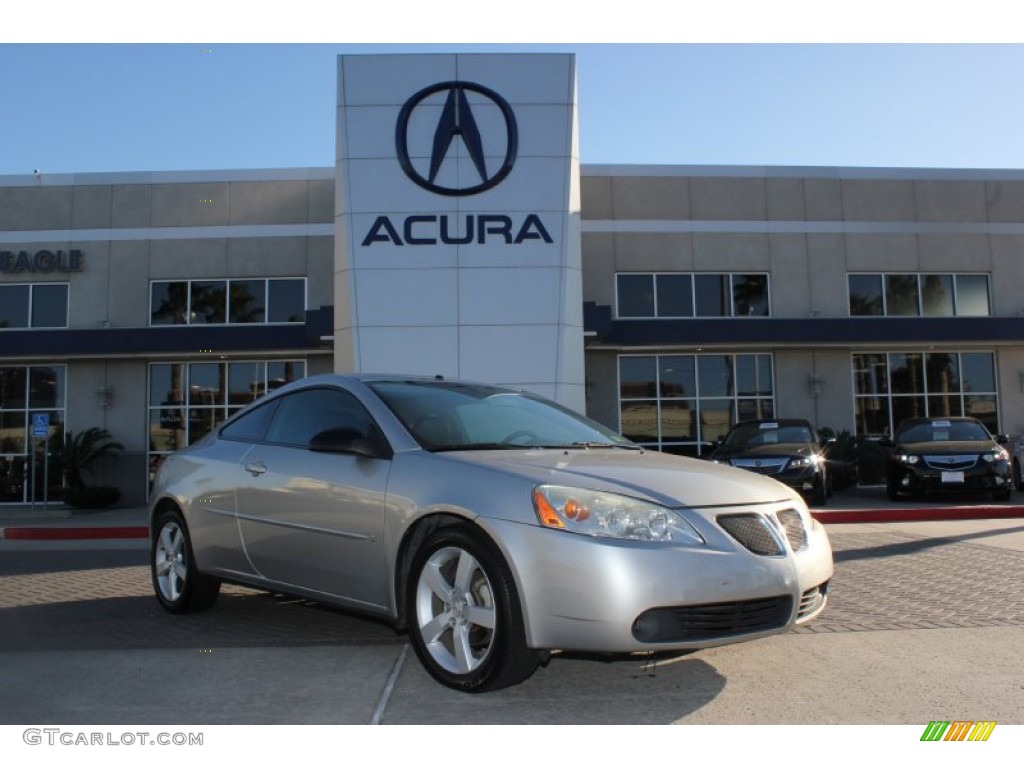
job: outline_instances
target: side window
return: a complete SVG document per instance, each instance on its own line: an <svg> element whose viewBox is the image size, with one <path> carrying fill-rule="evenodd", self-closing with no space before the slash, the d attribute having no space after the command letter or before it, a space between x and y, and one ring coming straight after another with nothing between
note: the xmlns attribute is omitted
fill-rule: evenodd
<svg viewBox="0 0 1024 768"><path fill-rule="evenodd" d="M349 393L341 390L324 388L302 391L282 398L267 435L267 442L303 447L307 447L313 437L323 431L333 429L355 429L368 436L378 431L371 417L359 401Z"/></svg>
<svg viewBox="0 0 1024 768"><path fill-rule="evenodd" d="M279 400L274 400L247 413L243 416L224 427L220 434L222 438L250 442L259 442L263 440L279 404Z"/></svg>

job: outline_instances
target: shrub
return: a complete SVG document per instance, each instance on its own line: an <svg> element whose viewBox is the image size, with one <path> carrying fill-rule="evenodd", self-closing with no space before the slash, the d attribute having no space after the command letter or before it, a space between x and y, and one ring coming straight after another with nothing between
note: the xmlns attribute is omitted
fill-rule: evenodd
<svg viewBox="0 0 1024 768"><path fill-rule="evenodd" d="M120 490L112 486L92 486L85 485L77 487L68 487L64 492L64 502L70 506L77 508L90 509L95 509L107 507L117 502L121 496Z"/></svg>

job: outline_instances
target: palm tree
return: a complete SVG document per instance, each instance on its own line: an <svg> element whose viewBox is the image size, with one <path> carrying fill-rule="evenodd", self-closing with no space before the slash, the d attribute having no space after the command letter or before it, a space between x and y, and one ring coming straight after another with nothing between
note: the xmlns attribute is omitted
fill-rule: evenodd
<svg viewBox="0 0 1024 768"><path fill-rule="evenodd" d="M125 449L121 443L112 440L109 432L101 428L94 427L79 433L65 432L63 440L55 441L52 455L56 469L61 473L65 486L70 489L82 489L86 484L82 476L83 472L92 473L91 465L100 458L116 455Z"/></svg>

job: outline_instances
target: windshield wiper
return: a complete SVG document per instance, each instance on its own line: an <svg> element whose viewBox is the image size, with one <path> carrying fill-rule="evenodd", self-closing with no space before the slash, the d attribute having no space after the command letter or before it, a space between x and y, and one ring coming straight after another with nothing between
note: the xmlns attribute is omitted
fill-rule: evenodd
<svg viewBox="0 0 1024 768"><path fill-rule="evenodd" d="M616 448L630 450L642 451L644 447L630 444L614 443L591 441L577 441L567 445L559 445L543 446L550 448L582 448L586 449L599 448Z"/></svg>
<svg viewBox="0 0 1024 768"><path fill-rule="evenodd" d="M470 443L460 444L431 446L428 450L436 452L455 451L488 450L518 450L536 447L537 446L520 445L497 442L481 442L479 443Z"/></svg>

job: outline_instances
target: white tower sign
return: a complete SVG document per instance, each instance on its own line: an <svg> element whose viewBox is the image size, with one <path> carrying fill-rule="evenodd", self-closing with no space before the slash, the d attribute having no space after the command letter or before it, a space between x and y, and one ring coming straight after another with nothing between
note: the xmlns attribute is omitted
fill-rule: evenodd
<svg viewBox="0 0 1024 768"><path fill-rule="evenodd" d="M578 147L576 125L575 63L573 55L437 55L339 56L336 180L335 295L335 367L340 371L434 374L522 386L584 411L582 300Z"/></svg>

